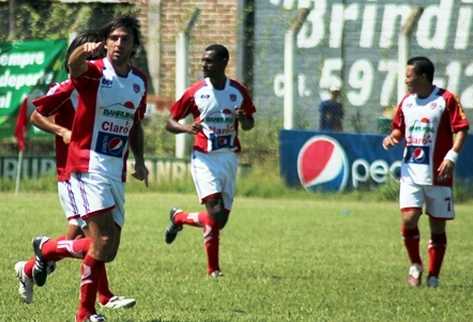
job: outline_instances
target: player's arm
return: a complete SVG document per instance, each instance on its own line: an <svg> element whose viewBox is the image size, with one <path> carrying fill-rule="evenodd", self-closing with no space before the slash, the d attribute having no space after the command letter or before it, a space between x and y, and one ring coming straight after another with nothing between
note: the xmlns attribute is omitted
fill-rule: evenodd
<svg viewBox="0 0 473 322"><path fill-rule="evenodd" d="M242 110L241 108L236 110L236 114L239 122L241 124L241 128L246 131L250 130L254 127L255 123L255 121L252 115L246 115L243 109Z"/></svg>
<svg viewBox="0 0 473 322"><path fill-rule="evenodd" d="M135 172L131 175L140 181L144 181L147 188L148 184L148 171L145 165L144 160L144 133L143 128L141 122L137 122L130 132L130 147L133 153L135 161Z"/></svg>
<svg viewBox="0 0 473 322"><path fill-rule="evenodd" d="M69 144L71 137L71 132L70 130L55 123L49 118L41 114L36 110L34 110L30 118L31 122L35 125L41 129L45 131L56 135L62 137L64 143Z"/></svg>
<svg viewBox="0 0 473 322"><path fill-rule="evenodd" d="M202 126L199 121L194 121L190 124L182 124L180 123L171 116L168 120L166 124L166 130L170 132L175 134L184 133L195 135L196 134L200 131L202 130Z"/></svg>
<svg viewBox="0 0 473 322"><path fill-rule="evenodd" d="M462 149L467 136L468 129L463 129L455 133L454 140L452 148L448 151L440 165L437 170L440 177L448 178L452 176L455 164L458 158L459 153Z"/></svg>
<svg viewBox="0 0 473 322"><path fill-rule="evenodd" d="M87 72L88 68L87 62L87 58L94 55L98 52L103 48L104 44L103 42L93 43L95 42L90 42L82 45L76 48L71 54L68 61L69 72L71 77L74 78L78 77Z"/></svg>
<svg viewBox="0 0 473 322"><path fill-rule="evenodd" d="M402 132L398 129L393 129L390 134L383 139L383 147L386 151L387 150L395 145L399 143L402 138Z"/></svg>

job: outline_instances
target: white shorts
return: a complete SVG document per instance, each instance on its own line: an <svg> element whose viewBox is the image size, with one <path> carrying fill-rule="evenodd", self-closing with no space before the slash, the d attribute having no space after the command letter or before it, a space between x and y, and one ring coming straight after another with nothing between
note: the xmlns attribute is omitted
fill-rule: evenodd
<svg viewBox="0 0 473 322"><path fill-rule="evenodd" d="M443 186L419 185L401 180L400 189L400 208L423 208L425 202L425 213L434 218L441 219L450 220L454 218L455 214L454 212L452 188Z"/></svg>
<svg viewBox="0 0 473 322"><path fill-rule="evenodd" d="M58 195L60 203L62 207L67 220L70 225L79 226L83 229L87 224L80 217L72 189L70 181L66 180L67 181L58 181L57 188L58 186Z"/></svg>
<svg viewBox="0 0 473 322"><path fill-rule="evenodd" d="M222 194L225 209L231 210L235 193L236 175L238 166L239 158L235 153L230 151L226 152L219 152L203 153L195 150L192 152L191 171L196 190L201 203L205 197L218 193Z"/></svg>
<svg viewBox="0 0 473 322"><path fill-rule="evenodd" d="M82 220L86 219L101 213L105 210L111 210L115 223L121 227L123 226L125 214L124 207L124 182L109 178L97 173L72 173L70 180L71 186L78 212Z"/></svg>

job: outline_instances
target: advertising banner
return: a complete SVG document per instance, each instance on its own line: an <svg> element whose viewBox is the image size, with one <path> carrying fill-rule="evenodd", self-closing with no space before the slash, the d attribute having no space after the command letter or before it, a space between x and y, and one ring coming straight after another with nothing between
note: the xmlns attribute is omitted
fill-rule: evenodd
<svg viewBox="0 0 473 322"><path fill-rule="evenodd" d="M403 153L403 143L387 151L382 148L383 135L368 134L332 133L298 130L281 130L280 135L280 167L281 175L289 186L301 186L310 191L342 191L348 189L356 189L362 186L370 186L384 183L390 178L399 178L401 161ZM456 165L456 179L473 180L473 139L470 135L466 141L465 145Z"/></svg>
<svg viewBox="0 0 473 322"><path fill-rule="evenodd" d="M64 56L67 44L65 40L30 40L28 41L17 41L5 43L0 43L0 138L9 137L13 136L18 109L25 96L38 96L44 93L48 86L53 81L63 81L67 76L63 67L64 60Z"/></svg>

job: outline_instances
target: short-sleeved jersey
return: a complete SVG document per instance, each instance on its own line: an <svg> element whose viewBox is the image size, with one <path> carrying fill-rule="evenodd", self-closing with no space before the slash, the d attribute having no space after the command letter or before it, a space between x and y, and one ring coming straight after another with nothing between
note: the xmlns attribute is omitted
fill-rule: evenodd
<svg viewBox="0 0 473 322"><path fill-rule="evenodd" d="M406 95L397 108L392 124L393 129L400 129L405 139L405 146L401 172L401 178L420 185L434 185L451 186L453 180L439 181L437 170L447 153L453 147L453 133L469 128L469 123L457 98L447 90L435 87L432 92L427 98L420 98L413 94Z"/></svg>
<svg viewBox="0 0 473 322"><path fill-rule="evenodd" d="M78 104L73 124L66 169L67 173L80 172L98 173L110 178L125 180L126 160L128 153L129 136L133 126L143 118L146 108L146 98L147 88L146 77L135 68L131 68L126 76L118 76L108 58L88 62L88 70L80 76L72 79L74 86L78 92Z"/></svg>
<svg viewBox="0 0 473 322"><path fill-rule="evenodd" d="M37 107L36 111L45 117L54 116L55 123L70 130L72 127L75 111L77 104L77 92L69 79L59 84L56 84L49 89L46 95L33 100L33 104ZM64 143L64 142L61 136L55 136L56 163L57 175L58 181L63 181L68 179L68 176L65 170L68 152L68 145Z"/></svg>
<svg viewBox="0 0 473 322"><path fill-rule="evenodd" d="M256 111L246 88L236 81L227 78L224 89L218 90L214 88L209 78L207 78L193 84L187 89L179 100L175 102L171 108L171 117L175 120L179 120L184 118L191 113L195 121L199 121L203 129L195 135L194 140L193 149L206 153L219 151L230 151L239 152L241 148L238 136L238 121L236 115L236 109L243 109L244 113L247 117L251 117Z"/></svg>

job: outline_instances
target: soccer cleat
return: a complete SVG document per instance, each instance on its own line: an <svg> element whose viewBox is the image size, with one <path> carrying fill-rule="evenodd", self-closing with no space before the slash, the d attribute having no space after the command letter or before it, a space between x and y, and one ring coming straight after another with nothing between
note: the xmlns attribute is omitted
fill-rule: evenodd
<svg viewBox="0 0 473 322"><path fill-rule="evenodd" d="M20 261L15 264L15 268L16 276L17 277L19 281L19 285L18 290L20 297L24 303L28 304L32 303L33 297L33 280L27 276L24 272L24 267L26 263L25 261Z"/></svg>
<svg viewBox="0 0 473 322"><path fill-rule="evenodd" d="M437 288L439 285L439 278L435 276L429 276L427 279L427 283L426 283L429 288Z"/></svg>
<svg viewBox="0 0 473 322"><path fill-rule="evenodd" d="M99 314L93 314L84 320L80 321L79 321L76 316L75 320L77 322L105 322L106 320L104 316Z"/></svg>
<svg viewBox="0 0 473 322"><path fill-rule="evenodd" d="M44 236L40 236L35 238L34 238L32 243L35 256L35 261L32 274L33 276L33 280L35 284L41 287L45 284L47 278L48 272L48 262L44 261L41 249L44 243L50 239Z"/></svg>
<svg viewBox="0 0 473 322"><path fill-rule="evenodd" d="M172 208L169 213L170 217L171 224L168 226L165 232L165 241L167 244L171 244L175 239L179 231L183 229L182 225L178 225L174 223L174 219L175 215L179 212L182 212L182 210L177 208Z"/></svg>
<svg viewBox="0 0 473 322"><path fill-rule="evenodd" d="M224 275L221 271L217 270L214 271L210 273L209 272L209 277L213 279L217 279L224 276Z"/></svg>
<svg viewBox="0 0 473 322"><path fill-rule="evenodd" d="M131 308L132 307L136 304L136 300L132 298L127 298L123 296L112 296L107 303L103 305L101 303L100 305L102 308L113 309Z"/></svg>
<svg viewBox="0 0 473 322"><path fill-rule="evenodd" d="M421 283L422 271L422 267L418 264L415 263L410 266L409 271L408 277L407 281L410 286L415 287L419 287Z"/></svg>

